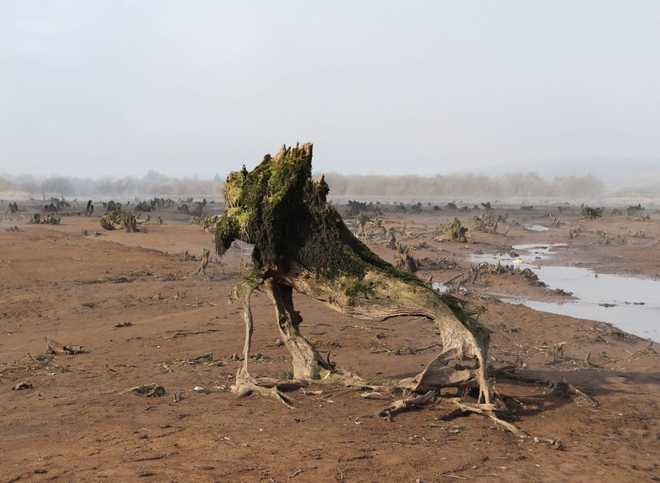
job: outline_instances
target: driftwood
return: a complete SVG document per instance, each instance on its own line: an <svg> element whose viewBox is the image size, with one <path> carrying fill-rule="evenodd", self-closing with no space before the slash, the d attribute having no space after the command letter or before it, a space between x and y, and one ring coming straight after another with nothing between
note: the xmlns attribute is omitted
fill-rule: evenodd
<svg viewBox="0 0 660 483"><path fill-rule="evenodd" d="M280 338L293 356L293 377L300 381L334 380L342 375L300 332L302 318L293 303L293 290L306 295L341 313L365 320L382 320L399 316L422 316L434 321L440 333L443 350L419 375L400 381L399 387L421 395L444 387L479 388L479 402L490 404L492 390L485 377L489 331L470 315L466 302L449 294L437 294L414 275L397 269L374 254L352 234L335 208L325 202L330 189L322 176L316 183L311 178L312 144L283 148L274 158L269 155L250 173L245 168L229 174L225 188L226 209L215 230L216 251L221 257L236 239L253 245L253 271L233 289L229 299L241 301L246 334L242 366L238 372L233 390L238 396L256 391L288 402L273 388L262 387L247 371L253 328L250 298L254 290L261 287L274 302ZM472 366L455 369L455 364L465 359L474 361Z"/></svg>
<svg viewBox="0 0 660 483"><path fill-rule="evenodd" d="M45 340L48 347L48 352L52 354L59 355L65 354L68 355L72 355L77 354L85 352L84 351L82 346L67 345L63 345L53 339L49 337L45 337Z"/></svg>

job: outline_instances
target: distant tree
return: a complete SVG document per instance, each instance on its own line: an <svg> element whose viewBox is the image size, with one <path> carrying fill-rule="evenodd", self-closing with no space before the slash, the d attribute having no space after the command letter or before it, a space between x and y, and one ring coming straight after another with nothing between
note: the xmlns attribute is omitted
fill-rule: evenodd
<svg viewBox="0 0 660 483"><path fill-rule="evenodd" d="M0 192L14 190L15 188L15 184L5 178L1 177L0 178Z"/></svg>
<svg viewBox="0 0 660 483"><path fill-rule="evenodd" d="M146 181L165 183L171 181L171 178L152 169L150 169L147 173L142 179Z"/></svg>
<svg viewBox="0 0 660 483"><path fill-rule="evenodd" d="M42 191L51 193L55 193L61 195L66 196L74 194L73 186L71 182L67 179L62 177L57 177L44 180L41 184Z"/></svg>

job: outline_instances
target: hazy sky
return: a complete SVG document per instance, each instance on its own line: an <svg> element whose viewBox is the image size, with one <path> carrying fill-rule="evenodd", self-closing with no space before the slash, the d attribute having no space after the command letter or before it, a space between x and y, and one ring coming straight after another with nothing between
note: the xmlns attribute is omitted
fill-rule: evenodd
<svg viewBox="0 0 660 483"><path fill-rule="evenodd" d="M265 153L274 153L284 143L315 142L315 170L346 173L431 174L482 169L486 166L527 166L531 171L543 161L597 157L660 161L660 1L385 1L89 1L48 1L0 1L0 172L92 176L142 176L151 168L168 175L206 177L257 164Z"/></svg>

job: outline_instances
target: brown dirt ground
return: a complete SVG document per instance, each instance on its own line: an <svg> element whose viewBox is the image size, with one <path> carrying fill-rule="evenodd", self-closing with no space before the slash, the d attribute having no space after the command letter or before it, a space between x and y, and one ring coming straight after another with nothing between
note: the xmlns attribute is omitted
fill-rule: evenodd
<svg viewBox="0 0 660 483"><path fill-rule="evenodd" d="M446 421L441 418L453 409L445 402L424 410L401 413L391 423L371 416L395 400L393 395L377 401L337 386L318 386L323 394L290 393L295 410L263 397L238 398L228 390L239 365L230 356L242 351L244 328L237 305L227 305L227 294L245 270L239 247L209 266L207 278L194 275L199 262L181 260L183 249L198 256L204 247L212 248L211 237L197 226L186 225L183 214L165 213L166 225L148 225L145 233L103 232L96 218L63 215L61 226L30 226L17 214L0 221L0 406L0 481L219 481L308 482L312 481L425 482L465 480L482 481L660 481L660 356L634 356L649 343L597 322L544 313L484 296L488 287L474 287L472 294L488 307L480 319L492 332L491 361L496 368L521 358L528 366L517 374L557 382L561 376L598 401L601 407L582 406L548 393L546 385L498 378L495 390L522 403L507 419L531 435L563 440L562 451L499 430L491 420L474 414ZM466 270L468 253L497 251L508 245L531 242L559 242L571 244L553 262L594 267L600 271L660 278L660 218L653 212L651 222L626 221L609 215L583 224L583 235L569 240L567 230L577 224L577 209L540 208L527 212L504 206L497 210L524 224L548 224L549 214L557 212L566 225L546 232L530 232L514 224L506 235L476 234L471 245L439 243L424 235L402 241L412 247L423 238L432 249L417 250L415 257L455 260L459 266L451 270L421 269L419 277L445 281ZM440 347L421 350L438 339L430 322L416 318L396 318L381 322L355 321L298 295L295 301L305 320L302 331L322 350L329 350L338 366L367 378L398 378L418 372ZM276 377L289 371L288 351L271 343L278 337L272 305L264 293L254 297L255 335L251 373ZM420 234L457 215L469 226L474 212L429 211L419 215L386 213L387 226L406 226ZM510 276L489 280L501 292L544 298L554 296ZM164 386L168 396L153 398L117 394L128 388L151 382ZM46 356L45 336L66 344L84 346L84 354ZM564 360L548 364L547 346L566 341ZM393 253L382 244L371 244L372 249L389 261ZM189 359L212 352L214 363L185 363ZM585 369L581 364L589 350L599 368ZM603 245L598 230L611 232L614 241ZM33 389L12 390L14 384L31 382ZM9 233L4 230L16 224L25 232ZM645 230L644 238L629 237L634 230ZM208 394L192 390L196 385L208 389ZM133 326L114 327L129 320Z"/></svg>

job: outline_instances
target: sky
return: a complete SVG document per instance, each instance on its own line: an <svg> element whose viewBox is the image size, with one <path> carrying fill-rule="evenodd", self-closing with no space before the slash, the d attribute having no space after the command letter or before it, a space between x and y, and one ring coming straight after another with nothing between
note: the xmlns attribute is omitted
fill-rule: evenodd
<svg viewBox="0 0 660 483"><path fill-rule="evenodd" d="M245 164L251 168L283 144L314 142L314 170L347 174L439 174L461 171L532 171L602 159L624 165L635 159L660 168L660 1L648 1L389 1L165 1L0 1L0 173L102 177L142 176L150 169L172 176L221 177Z"/></svg>

